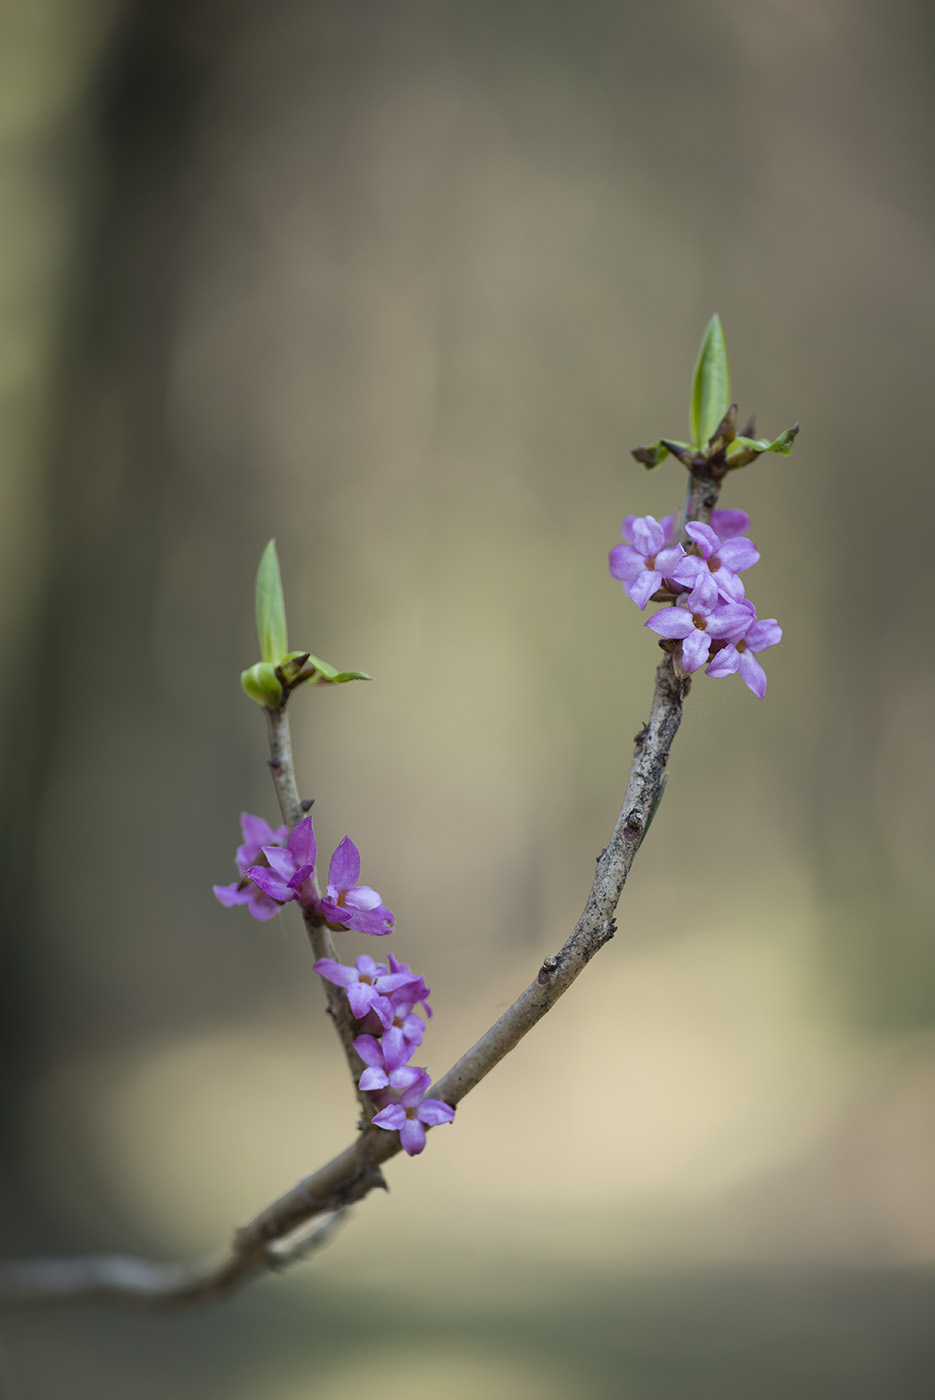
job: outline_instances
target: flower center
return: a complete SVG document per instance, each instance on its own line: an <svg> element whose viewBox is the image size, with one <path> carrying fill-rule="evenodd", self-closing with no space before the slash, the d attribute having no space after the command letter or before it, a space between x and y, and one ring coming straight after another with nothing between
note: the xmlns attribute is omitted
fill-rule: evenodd
<svg viewBox="0 0 935 1400"><path fill-rule="evenodd" d="M656 559L655 555L650 555L645 558L645 568L650 571L655 571L656 563Z"/></svg>
<svg viewBox="0 0 935 1400"><path fill-rule="evenodd" d="M721 561L717 556L713 556L707 560L707 565L711 573L717 572L721 566Z"/></svg>
<svg viewBox="0 0 935 1400"><path fill-rule="evenodd" d="M739 652L743 652L747 649L747 645L744 639L739 639L735 645L735 649Z"/></svg>
<svg viewBox="0 0 935 1400"><path fill-rule="evenodd" d="M707 625L707 620L704 616L697 614L693 614L692 619L694 627L699 630L706 631Z"/></svg>

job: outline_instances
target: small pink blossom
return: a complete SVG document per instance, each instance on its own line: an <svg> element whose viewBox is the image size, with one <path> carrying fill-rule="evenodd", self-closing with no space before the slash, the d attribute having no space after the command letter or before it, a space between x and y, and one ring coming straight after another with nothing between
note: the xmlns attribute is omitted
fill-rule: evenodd
<svg viewBox="0 0 935 1400"><path fill-rule="evenodd" d="M721 601L711 574L703 574L683 604L661 609L643 625L664 637L682 642L682 667L689 674L699 669L707 661L712 642L716 639L726 638L746 624L749 617L749 604Z"/></svg>
<svg viewBox="0 0 935 1400"><path fill-rule="evenodd" d="M763 698L767 688L767 678L762 666L754 654L775 645L781 640L782 630L775 619L757 620L754 613L742 635L733 637L726 646L718 650L706 668L706 674L718 679L739 671L742 679L758 698Z"/></svg>
<svg viewBox="0 0 935 1400"><path fill-rule="evenodd" d="M264 819L245 812L241 814L242 843L236 851L235 860L241 878L236 883L225 886L213 885L213 891L218 900L227 907L243 904L247 904L253 917L260 920L268 920L279 912L280 905L263 892L248 875L248 867L265 860L262 849L267 846L280 847L285 845L288 835L288 829L285 825L272 829Z"/></svg>
<svg viewBox="0 0 935 1400"><path fill-rule="evenodd" d="M699 522L691 522L685 527L693 546L676 565L671 574L672 579L687 589L692 589L706 571L713 577L720 595L726 601L738 601L744 597L744 586L738 574L754 565L760 557L752 542L745 538L721 539L712 527Z"/></svg>
<svg viewBox="0 0 935 1400"><path fill-rule="evenodd" d="M382 936L392 932L394 921L392 913L384 906L378 893L371 888L357 883L360 873L360 857L358 849L349 837L345 837L335 851L330 864L328 887L319 904L319 913L329 922L370 934Z"/></svg>
<svg viewBox="0 0 935 1400"><path fill-rule="evenodd" d="M328 981L345 988L352 1013L357 1020L362 1020L377 1003L386 1003L392 1017L393 996L402 992L411 997L423 980L408 972L389 972L385 964L375 962L369 955L361 955L354 966L345 965L329 958L318 959L313 969Z"/></svg>
<svg viewBox="0 0 935 1400"><path fill-rule="evenodd" d="M430 1084L430 1077L426 1071L407 1066L393 1072L389 1077L391 1087L400 1090L398 1102L389 1104L372 1118L373 1125L384 1129L399 1131L401 1144L409 1156L420 1154L425 1145L425 1128L452 1121L455 1110L442 1101L423 1097Z"/></svg>
<svg viewBox="0 0 935 1400"><path fill-rule="evenodd" d="M315 898L313 877L317 852L317 847L311 817L306 817L295 826L289 835L285 849L265 845L261 850L268 864L250 866L246 873L268 896L281 904L295 900L308 910L313 907Z"/></svg>
<svg viewBox="0 0 935 1400"><path fill-rule="evenodd" d="M620 581L625 591L642 610L684 554L681 545L665 546L665 536L661 525L652 516L640 517L627 516L623 523L622 532L625 540L633 540L611 549L609 557L610 576Z"/></svg>

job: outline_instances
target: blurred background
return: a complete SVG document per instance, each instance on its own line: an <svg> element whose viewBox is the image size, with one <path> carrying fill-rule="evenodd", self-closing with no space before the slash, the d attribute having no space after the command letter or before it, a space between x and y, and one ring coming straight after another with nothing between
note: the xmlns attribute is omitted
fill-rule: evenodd
<svg viewBox="0 0 935 1400"><path fill-rule="evenodd" d="M686 475L672 460L646 474L629 447L686 432L690 370L710 313L723 317L740 411L769 436L800 420L797 449L732 476L721 504L748 509L761 558L747 591L785 629L762 704L737 679L695 682L662 807L621 904L619 936L562 1003L465 1103L420 1159L389 1164L390 1194L365 1201L325 1255L209 1308L156 1315L82 1306L4 1318L0 1329L3 1400L421 1397L910 1397L931 1395L935 1290L935 959L930 851L935 679L926 588L933 481L928 413L935 332L931 158L933 10L917 0L577 0L320 0L4 0L0 13L0 376L3 882L3 1251L8 1255L122 1250L175 1259L200 1252L351 1140L355 1111L294 910L265 925L214 901L210 885L232 880L241 809L275 818L261 714L239 691L239 670L256 660L251 585L262 545L277 536L293 642L375 682L297 695L292 707L299 774L325 854L348 832L398 923L391 951L415 964L435 990L424 1059L438 1076L506 1007L574 925L621 801L634 735L647 716L657 648L606 569L622 515L675 510ZM349 933L350 958L375 947Z"/></svg>

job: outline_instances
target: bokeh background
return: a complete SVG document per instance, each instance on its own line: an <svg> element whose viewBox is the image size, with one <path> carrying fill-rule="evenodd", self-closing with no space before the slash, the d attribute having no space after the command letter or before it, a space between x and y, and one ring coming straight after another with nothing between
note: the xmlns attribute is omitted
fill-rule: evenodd
<svg viewBox="0 0 935 1400"><path fill-rule="evenodd" d="M627 450L662 435L686 436L689 375L708 316L722 314L740 408L769 436L800 420L797 450L730 477L723 504L749 509L762 557L747 590L785 629L761 704L737 680L696 682L674 754L668 793L621 905L620 935L557 1009L467 1101L419 1160L390 1163L391 1195L368 1199L325 1255L211 1308L156 1316L87 1306L5 1318L0 1335L3 1400L421 1397L929 1397L935 1348L935 990L930 801L935 772L930 604L931 383L935 330L932 161L934 12L919 0L471 0L4 0L0 13L2 626L3 1238L8 1255L128 1249L171 1259L199 1252L350 1141L355 1115L296 916L261 925L214 902L209 886L231 879L241 808L274 817L260 713L239 693L238 672L256 658L250 590L261 546L277 536L294 642L376 681L297 697L292 708L301 783L326 852L348 831L399 923L392 950L416 964L436 991L425 1058L438 1075L498 1016L575 923L621 799L633 736L647 715L656 648L605 566L623 514L674 510L685 483L677 463L645 474Z"/></svg>

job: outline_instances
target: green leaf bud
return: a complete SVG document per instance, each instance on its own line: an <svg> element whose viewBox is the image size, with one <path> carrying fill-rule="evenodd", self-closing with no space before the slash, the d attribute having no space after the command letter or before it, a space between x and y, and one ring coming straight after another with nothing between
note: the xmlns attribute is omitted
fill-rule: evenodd
<svg viewBox="0 0 935 1400"><path fill-rule="evenodd" d="M244 690L249 697L266 708L278 708L283 700L283 690L276 675L276 668L272 663L264 661L256 664L241 673L241 683Z"/></svg>
<svg viewBox="0 0 935 1400"><path fill-rule="evenodd" d="M356 671L338 671L328 663L313 655L307 654L307 665L313 669L314 673L308 678L311 684L341 684L358 679L369 680L373 678L368 674Z"/></svg>
<svg viewBox="0 0 935 1400"><path fill-rule="evenodd" d="M726 451L725 458L728 470L733 470L748 464L764 453L768 452L783 455L789 455L799 431L799 425L795 424L792 428L784 431L774 440L756 439L743 435L737 436L730 444Z"/></svg>
<svg viewBox="0 0 935 1400"><path fill-rule="evenodd" d="M714 436L728 411L730 403L730 380L725 338L718 315L714 313L706 329L695 368L690 407L690 428L693 441L697 447L702 447Z"/></svg>
<svg viewBox="0 0 935 1400"><path fill-rule="evenodd" d="M286 656L288 649L286 615L277 553L274 539L270 540L262 554L256 578L255 599L256 626L262 662L276 665Z"/></svg>

